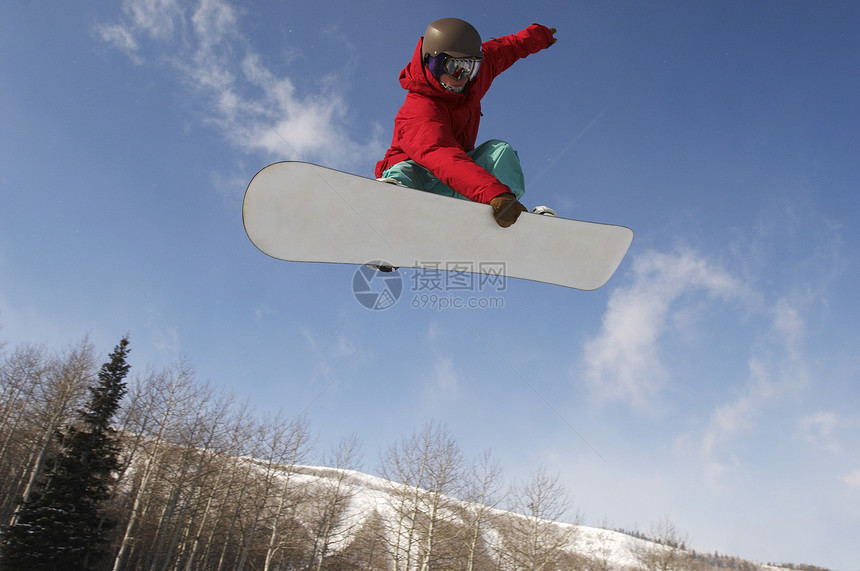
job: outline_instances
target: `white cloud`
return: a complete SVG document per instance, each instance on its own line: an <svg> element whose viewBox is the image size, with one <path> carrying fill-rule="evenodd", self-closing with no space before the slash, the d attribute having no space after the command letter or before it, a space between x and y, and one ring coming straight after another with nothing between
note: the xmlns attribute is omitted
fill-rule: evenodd
<svg viewBox="0 0 860 571"><path fill-rule="evenodd" d="M660 355L660 340L673 323L686 323L690 318L676 320L674 316L685 309L679 300L688 292L701 289L709 296L728 299L745 296L745 288L728 272L691 251L684 250L670 253L648 251L635 259L633 270L633 282L630 286L618 288L611 295L600 333L585 345L585 359L587 367L584 381L594 399L599 402L623 401L635 409L642 411L652 408L654 397L663 387L668 375Z"/></svg>
<svg viewBox="0 0 860 571"><path fill-rule="evenodd" d="M716 490L718 482L737 461L724 448L727 444L753 431L762 412L787 395L794 395L809 384L809 373L803 349L806 325L796 305L787 298L781 298L771 305L762 305L760 297L742 281L719 265L692 251L681 250L668 253L652 251L640 255L634 262L632 284L612 291L599 334L586 343L584 353L587 367L584 382L594 400L600 403L621 402L640 412L659 410L661 393L670 382L672 372L668 363L674 356L663 353L663 346L670 334L687 338L696 326L699 314L706 303L740 301L745 308L765 317L765 329L755 337L746 357L747 376L725 401L716 403L702 432L688 441L699 453L706 466L706 479Z"/></svg>
<svg viewBox="0 0 860 571"><path fill-rule="evenodd" d="M166 39L173 36L177 23L182 17L181 4L175 0L137 0L123 2L123 10L130 17L136 28L143 30L151 37L157 39Z"/></svg>
<svg viewBox="0 0 860 571"><path fill-rule="evenodd" d="M178 356L180 352L180 336L178 331L175 326L168 326L164 327L153 327L151 335L151 343L158 351Z"/></svg>
<svg viewBox="0 0 860 571"><path fill-rule="evenodd" d="M198 7L192 15L191 20L195 34L204 50L212 49L210 45L221 43L222 39L234 36L237 31L238 21L235 10L227 3L222 0L201 0Z"/></svg>
<svg viewBox="0 0 860 571"><path fill-rule="evenodd" d="M360 352L361 347L357 340L350 339L344 335L339 335L337 342L337 354L341 356L348 357L353 356Z"/></svg>
<svg viewBox="0 0 860 571"><path fill-rule="evenodd" d="M458 396L460 391L459 377L455 366L452 359L439 357L434 363L432 373L423 389L423 397L431 401L442 400L448 403L451 398Z"/></svg>
<svg viewBox="0 0 860 571"><path fill-rule="evenodd" d="M858 444L858 434L857 429L860 425L860 418L829 411L818 411L804 416L797 422L798 432L801 438L815 448L837 456L852 457Z"/></svg>
<svg viewBox="0 0 860 571"><path fill-rule="evenodd" d="M706 457L711 457L717 446L735 437L751 428L753 415L758 406L758 397L748 394L729 404L720 406L712 413L709 425L702 438L701 447L701 454Z"/></svg>
<svg viewBox="0 0 860 571"><path fill-rule="evenodd" d="M797 310L784 300L780 300L771 311L772 325L770 330L753 349L753 353L748 360L749 378L742 394L733 401L718 407L711 416L710 423L702 438L701 453L706 458L712 457L720 446L752 430L756 419L763 409L786 395L794 394L808 385L809 375L802 348L805 326Z"/></svg>
<svg viewBox="0 0 860 571"><path fill-rule="evenodd" d="M302 95L292 79L274 74L243 37L240 18L236 9L226 0L124 0L121 22L99 25L96 34L106 43L124 52L137 64L166 62L179 76L189 95L194 97L196 111L230 143L245 152L266 154L268 159L296 159L320 162L330 166L346 168L370 164L383 153L382 128L376 124L364 130L369 133L365 141L356 141L348 131L349 109L345 95L340 89L341 81L325 81L323 86L302 85L309 93Z"/></svg>
<svg viewBox="0 0 860 571"><path fill-rule="evenodd" d="M103 25L98 27L97 32L99 36L103 41L124 52L137 64L143 63L137 54L139 46L135 36L130 30L125 27L120 25L113 24L111 25Z"/></svg>
<svg viewBox="0 0 860 571"><path fill-rule="evenodd" d="M365 352L370 349L367 339L360 337L351 337L346 334L323 334L301 325L299 331L304 340L304 351L313 365L313 383L319 382L330 383L339 379L359 361L365 359Z"/></svg>
<svg viewBox="0 0 860 571"><path fill-rule="evenodd" d="M837 438L836 434L837 430L844 421L839 415L833 412L825 411L820 411L815 413L807 415L800 419L798 425L803 438L809 443L816 447L826 450L832 453L836 453L840 452L842 448Z"/></svg>
<svg viewBox="0 0 860 571"><path fill-rule="evenodd" d="M850 474L842 478L843 482L847 484L849 488L853 491L860 492L860 468L859 468Z"/></svg>

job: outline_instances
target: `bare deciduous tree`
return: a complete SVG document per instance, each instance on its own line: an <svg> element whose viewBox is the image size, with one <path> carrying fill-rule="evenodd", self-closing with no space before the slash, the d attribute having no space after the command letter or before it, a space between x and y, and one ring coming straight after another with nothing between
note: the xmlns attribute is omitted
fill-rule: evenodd
<svg viewBox="0 0 860 571"><path fill-rule="evenodd" d="M477 568L487 568L492 558L486 545L485 537L498 521L498 507L507 495L503 491L502 469L498 460L492 456L491 452L487 451L475 461L473 461L465 472L461 498L470 504L464 511L463 519L467 532L464 536L466 558L465 565L466 571L472 571Z"/></svg>
<svg viewBox="0 0 860 571"><path fill-rule="evenodd" d="M584 566L585 571L608 571L612 570L611 557L613 551L612 542L612 537L613 533L608 530L609 525L608 521L604 521L599 527L586 549L586 553L587 559Z"/></svg>
<svg viewBox="0 0 860 571"><path fill-rule="evenodd" d="M450 525L453 501L450 496L456 494L460 485L463 462L462 454L447 429L429 423L419 432L413 432L411 436L390 447L381 460L381 473L394 484L389 491L393 500L394 519L387 521L389 529L387 535L389 552L397 570L408 570L416 567L425 570L433 568L437 560L443 559L445 551L455 539L457 532Z"/></svg>
<svg viewBox="0 0 860 571"><path fill-rule="evenodd" d="M132 392L140 393L131 397L140 401L145 410L139 418L141 425L135 428L144 440L138 469L134 474L136 480L133 488L130 511L114 562L113 571L122 570L126 558L130 556L138 523L153 508L151 487L157 486L163 488L164 480L152 476L164 473L168 468L162 461L174 441L178 440L176 432L187 414L197 403L195 392L197 388L193 382L193 371L188 363L181 362L161 373L147 376L143 381L132 384Z"/></svg>
<svg viewBox="0 0 860 571"><path fill-rule="evenodd" d="M22 346L17 349L0 364L0 474L5 474L0 483L0 522L9 522L16 505L21 500L24 485L28 478L28 470L32 468L24 459L30 457L36 443L34 437L43 433L34 421L41 415L36 414L34 395L46 381L47 360L41 347L33 346Z"/></svg>
<svg viewBox="0 0 860 571"><path fill-rule="evenodd" d="M28 432L29 442L26 448L26 459L21 465L25 468L21 478L25 483L20 499L22 503L28 501L35 484L36 479L42 472L54 432L62 426L71 422L74 412L83 405L88 386L94 381L96 370L94 350L88 339L84 338L80 343L72 347L62 356L51 360L42 376L31 379L37 382L28 393L27 416L33 424ZM14 513L9 523L14 525Z"/></svg>
<svg viewBox="0 0 860 571"><path fill-rule="evenodd" d="M354 434L349 437L341 440L330 456L325 464L334 468L330 477L324 477L314 489L309 516L309 528L314 539L309 568L315 571L321 571L329 558L331 549L345 545L355 530L355 526L349 525L345 518L350 503L356 492L351 483L350 470L357 468L361 447L358 436Z"/></svg>
<svg viewBox="0 0 860 571"><path fill-rule="evenodd" d="M270 521L271 531L265 558L264 571L268 571L272 567L273 559L278 551L284 549L292 552L287 555L292 559L302 559L295 541L298 537L294 531L298 506L307 500L304 486L295 484L294 478L296 466L304 461L311 449L311 439L307 418L301 417L283 426L285 430L283 435L278 435L282 440L276 445L279 450L280 485L277 504ZM284 518L289 525L283 529L279 528Z"/></svg>
<svg viewBox="0 0 860 571"><path fill-rule="evenodd" d="M216 408L217 416L212 423L213 428L221 426L220 438L214 439L214 445L211 451L214 475L210 483L201 489L200 508L188 548L188 556L184 567L185 571L191 571L198 562L198 558L205 560L210 551L219 521L227 504L226 493L231 487L241 449L244 433L243 429L248 418L249 407L245 405L235 412L232 407L232 399L228 399ZM204 546L203 555L199 555L201 548L201 542Z"/></svg>
<svg viewBox="0 0 860 571"><path fill-rule="evenodd" d="M679 532L670 518L666 516L658 521L653 527L650 533L651 541L637 541L631 549L638 563L638 571L699 571L708 567L696 559L686 548L687 538Z"/></svg>
<svg viewBox="0 0 860 571"><path fill-rule="evenodd" d="M566 552L574 545L576 530L575 525L558 525L570 508L571 502L567 493L556 476L549 475L544 468L539 468L530 481L515 486L511 492L514 514L508 518L503 533L503 561L513 568L535 571L557 568L570 567L561 563L566 557Z"/></svg>
<svg viewBox="0 0 860 571"><path fill-rule="evenodd" d="M378 510L374 509L371 513L367 514L362 523L354 532L349 542L341 552L338 558L344 569L359 569L363 570L392 569L393 562L389 554L385 537L387 529L384 519Z"/></svg>

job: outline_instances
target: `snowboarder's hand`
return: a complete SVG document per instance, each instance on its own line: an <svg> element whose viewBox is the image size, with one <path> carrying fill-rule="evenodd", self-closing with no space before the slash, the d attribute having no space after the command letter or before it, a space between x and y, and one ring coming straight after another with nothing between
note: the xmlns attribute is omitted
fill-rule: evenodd
<svg viewBox="0 0 860 571"><path fill-rule="evenodd" d="M557 38L555 38L555 34L557 33L557 29L555 28L549 28L549 30L552 36L550 41L550 45L552 45L557 42Z"/></svg>
<svg viewBox="0 0 860 571"><path fill-rule="evenodd" d="M517 199L513 193L503 193L491 199L490 204L493 209L493 216L495 220L501 227L506 228L515 223L521 212L528 211Z"/></svg>

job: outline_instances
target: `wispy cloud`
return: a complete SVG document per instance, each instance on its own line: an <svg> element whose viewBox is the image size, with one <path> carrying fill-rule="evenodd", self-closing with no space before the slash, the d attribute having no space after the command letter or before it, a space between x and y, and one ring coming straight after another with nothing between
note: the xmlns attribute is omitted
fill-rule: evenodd
<svg viewBox="0 0 860 571"><path fill-rule="evenodd" d="M806 441L818 447L835 453L840 451L841 447L834 436L835 431L842 422L841 418L838 414L828 411L819 411L805 416L798 422L801 433Z"/></svg>
<svg viewBox="0 0 860 571"><path fill-rule="evenodd" d="M433 365L433 369L423 388L423 397L431 401L435 401L440 399L449 400L458 396L460 391L459 377L455 366L451 358L438 357Z"/></svg>
<svg viewBox="0 0 860 571"><path fill-rule="evenodd" d="M860 492L860 468L859 468L850 474L842 478L842 480L849 488L851 490L855 492Z"/></svg>
<svg viewBox="0 0 860 571"><path fill-rule="evenodd" d="M801 206L790 202L769 209L752 231L730 245L734 252L737 266L744 269L745 278L761 291L757 303L747 305L748 315L738 320L737 328L750 339L746 362L746 375L732 383L733 389L717 402L699 436L694 438L700 458L705 466L706 481L713 490L725 489L724 482L745 465L738 443L753 440L767 423L786 421L793 416L802 418L797 424L804 439L818 449L838 454L848 440L838 434L851 424L845 417L827 412L803 413L797 398L820 381L817 377L822 364L811 359L808 342L820 324L821 310L828 308L828 287L844 271L843 243L839 226L817 212L813 206L806 205L800 215Z"/></svg>
<svg viewBox="0 0 860 571"><path fill-rule="evenodd" d="M124 0L119 21L96 26L96 36L109 45L124 52L137 65L166 65L176 73L187 91L200 104L196 108L205 122L213 126L226 141L245 152L262 153L269 158L310 160L341 168L369 164L382 153L381 127L375 124L364 129L371 134L365 140L357 140L348 130L349 107L339 81L328 81L312 86L302 85L306 93L289 77L277 75L266 66L261 55L253 50L243 36L241 14L227 0Z"/></svg>
<svg viewBox="0 0 860 571"><path fill-rule="evenodd" d="M585 344L584 356L586 371L583 381L594 401L601 404L619 402L640 413L660 410L665 389L674 382L670 364L676 356L664 352L670 337L685 336L684 328L693 326L698 309L709 304L737 303L746 316L738 318L738 327L744 318L761 326L747 324L743 328L751 338L748 353L739 357L747 360L745 378L732 379L733 390L721 401L716 402L699 434L680 437L685 449L695 451L703 463L704 479L713 490L721 489L724 481L737 467L738 461L730 444L739 438L752 433L765 412L807 387L810 375L804 351L806 325L796 304L788 296L769 303L743 280L717 263L694 251L682 249L668 253L652 251L640 255L634 262L632 282L612 292L599 334ZM824 430L825 417L816 420Z"/></svg>
<svg viewBox="0 0 860 571"><path fill-rule="evenodd" d="M684 336L684 328L695 322L696 309L709 303L737 302L746 316L738 318L737 328L745 331L751 340L747 355L726 355L732 359L746 359L746 376L731 381L733 389L724 400L716 402L701 432L695 436L689 435L681 438L697 451L705 465L706 479L715 482L737 462L728 446L737 439L752 432L765 412L809 386L811 375L805 352L806 324L801 312L804 303L795 296L785 295L770 303L744 280L700 253L683 249L668 253L652 251L640 255L634 262L632 282L613 291L598 334L586 343L584 350L586 372L582 380L594 401L600 404L615 402L625 404L640 413L661 409L661 393L673 382L670 364L676 356L664 353L669 337ZM808 431L824 439L832 417L818 416L807 420Z"/></svg>
<svg viewBox="0 0 860 571"><path fill-rule="evenodd" d="M668 375L660 351L660 341L669 329L680 322L673 319L681 309L681 299L690 291L702 291L709 296L725 299L738 298L747 294L745 286L724 269L689 250L681 250L669 253L652 251L639 255L634 262L632 284L613 291L598 335L586 343L584 351L586 370L583 380L593 399L599 403L622 402L642 412L653 408L655 397L663 387Z"/></svg>
<svg viewBox="0 0 860 571"><path fill-rule="evenodd" d="M701 452L705 458L713 457L719 446L750 430L761 411L770 404L807 386L810 377L802 346L804 337L805 325L797 310L784 300L780 300L770 312L773 321L770 329L757 344L748 360L748 381L742 394L733 401L718 407L714 412L702 439Z"/></svg>
<svg viewBox="0 0 860 571"><path fill-rule="evenodd" d="M836 456L852 456L858 444L858 434L857 430L860 426L860 417L841 414L832 411L821 410L805 415L797 422L797 427L800 437L814 449L823 451Z"/></svg>

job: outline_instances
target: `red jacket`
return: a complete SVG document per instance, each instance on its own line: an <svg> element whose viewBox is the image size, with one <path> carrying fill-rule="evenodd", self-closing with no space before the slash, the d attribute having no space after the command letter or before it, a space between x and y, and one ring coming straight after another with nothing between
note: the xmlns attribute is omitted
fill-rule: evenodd
<svg viewBox="0 0 860 571"><path fill-rule="evenodd" d="M483 59L478 73L462 94L446 91L422 63L422 38L418 43L410 63L400 74L400 85L409 92L396 117L391 147L376 167L376 176L380 177L383 171L397 163L409 159L426 168L444 183L473 201L488 203L495 196L511 190L472 160L466 153L474 150L481 116L481 100L488 90L494 78L514 64L518 60L548 47L553 39L548 27L534 24L516 34L486 41L482 45Z"/></svg>

